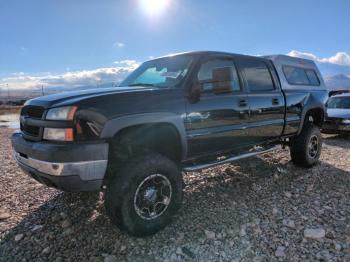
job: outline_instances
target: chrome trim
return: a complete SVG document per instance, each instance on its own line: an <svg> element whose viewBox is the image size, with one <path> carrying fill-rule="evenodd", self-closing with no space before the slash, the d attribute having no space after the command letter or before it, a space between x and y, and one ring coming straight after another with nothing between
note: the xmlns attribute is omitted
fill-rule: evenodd
<svg viewBox="0 0 350 262"><path fill-rule="evenodd" d="M183 168L183 171L186 172L191 172L198 171L204 169L205 169L219 165L232 162L238 160L254 156L272 151L279 148L279 146L276 146L265 150L261 150L244 154L236 156L230 157L221 161L218 161L206 164L197 165L186 167Z"/></svg>
<svg viewBox="0 0 350 262"><path fill-rule="evenodd" d="M17 151L13 151L15 160L20 164L34 169L42 173L54 176L80 176L81 180L90 180L101 179L104 177L107 167L107 160L82 161L78 162L73 162L59 163L43 161L35 159L28 157L21 156Z"/></svg>

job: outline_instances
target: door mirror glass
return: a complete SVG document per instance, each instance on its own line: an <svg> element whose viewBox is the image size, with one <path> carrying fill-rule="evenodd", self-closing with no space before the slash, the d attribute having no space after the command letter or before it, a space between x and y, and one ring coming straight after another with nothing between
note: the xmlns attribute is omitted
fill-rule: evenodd
<svg viewBox="0 0 350 262"><path fill-rule="evenodd" d="M220 67L222 68L217 68L213 69L212 73L213 77L212 79L213 83L213 93L218 94L223 93L232 92L232 67Z"/></svg>
<svg viewBox="0 0 350 262"><path fill-rule="evenodd" d="M200 99L201 91L201 87L200 83L196 81L197 82L194 82L191 88L189 98L190 102L193 103L198 102Z"/></svg>

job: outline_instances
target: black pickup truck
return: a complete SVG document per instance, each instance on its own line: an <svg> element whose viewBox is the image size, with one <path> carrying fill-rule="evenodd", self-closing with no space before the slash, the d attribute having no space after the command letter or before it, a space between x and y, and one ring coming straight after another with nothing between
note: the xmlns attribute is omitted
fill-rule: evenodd
<svg viewBox="0 0 350 262"><path fill-rule="evenodd" d="M293 164L304 167L310 167L317 163L321 153L322 139L319 130L324 120L325 105L328 95L321 75L314 62L281 55L258 57L206 51L185 53L158 58L144 63L124 80L119 87L62 93L37 98L26 102L20 116L21 131L12 135L12 143L16 160L21 168L40 183L66 191L104 191L106 212L114 224L134 235L141 236L152 234L166 226L182 204L183 186L182 172L196 171L269 151L279 145L289 145Z"/></svg>

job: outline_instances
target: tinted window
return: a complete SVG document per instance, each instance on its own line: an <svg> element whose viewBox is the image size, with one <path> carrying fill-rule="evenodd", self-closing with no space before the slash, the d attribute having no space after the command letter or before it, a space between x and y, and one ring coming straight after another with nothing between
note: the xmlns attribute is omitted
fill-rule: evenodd
<svg viewBox="0 0 350 262"><path fill-rule="evenodd" d="M316 86L320 85L319 79L318 79L317 75L314 70L310 69L306 69L298 67L290 66L283 66L283 71L286 78L289 84L294 85L307 85Z"/></svg>
<svg viewBox="0 0 350 262"><path fill-rule="evenodd" d="M264 62L256 60L246 60L240 62L241 67L244 72L245 79L250 90L251 91L267 91L272 90L274 89L274 85L269 70Z"/></svg>
<svg viewBox="0 0 350 262"><path fill-rule="evenodd" d="M201 86L203 91L212 91L215 85L225 85L230 87L232 91L240 91L240 86L237 73L236 68L232 60L225 60L217 59L215 60L211 60L202 64L198 73L198 80ZM220 69L228 74L221 74L221 78L217 73Z"/></svg>
<svg viewBox="0 0 350 262"><path fill-rule="evenodd" d="M333 97L328 100L327 107L330 108L348 109L350 109L350 97Z"/></svg>

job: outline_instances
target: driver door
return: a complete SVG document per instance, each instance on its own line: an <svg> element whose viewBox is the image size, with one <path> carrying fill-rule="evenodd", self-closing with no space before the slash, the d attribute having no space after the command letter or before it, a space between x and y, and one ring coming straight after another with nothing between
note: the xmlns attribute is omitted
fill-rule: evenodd
<svg viewBox="0 0 350 262"><path fill-rule="evenodd" d="M189 156L196 156L235 150L241 150L249 144L249 140L245 129L249 116L249 109L247 93L243 89L234 61L231 57L214 57L201 62L199 69L195 77L200 89L200 97L198 101L194 102L188 102L186 127L187 131Z"/></svg>

